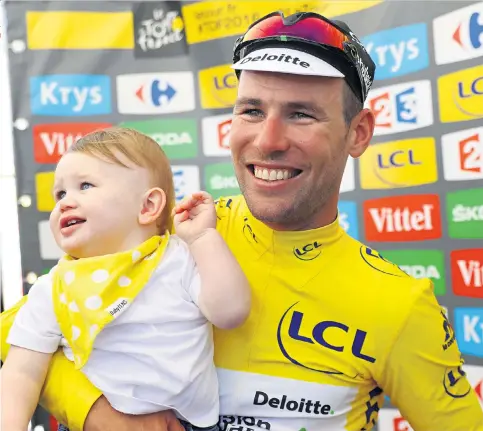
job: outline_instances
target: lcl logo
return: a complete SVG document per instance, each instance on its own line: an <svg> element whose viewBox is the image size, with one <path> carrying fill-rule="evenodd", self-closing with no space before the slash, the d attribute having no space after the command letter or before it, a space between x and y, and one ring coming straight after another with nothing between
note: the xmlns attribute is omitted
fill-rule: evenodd
<svg viewBox="0 0 483 431"><path fill-rule="evenodd" d="M319 249L322 245L316 241L305 245L301 248L295 248L294 247L293 252L295 256L296 257L301 260L308 261L312 260L316 258L321 254L321 250Z"/></svg>

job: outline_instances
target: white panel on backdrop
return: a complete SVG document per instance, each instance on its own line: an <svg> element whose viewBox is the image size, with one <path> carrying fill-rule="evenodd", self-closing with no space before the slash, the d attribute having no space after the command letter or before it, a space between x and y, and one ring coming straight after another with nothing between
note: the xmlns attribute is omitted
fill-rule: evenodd
<svg viewBox="0 0 483 431"><path fill-rule="evenodd" d="M340 193L352 191L355 189L355 171L354 173L355 166L355 162L353 158L349 157L347 161L340 188Z"/></svg>
<svg viewBox="0 0 483 431"><path fill-rule="evenodd" d="M433 23L433 27L435 50L435 61L437 65L452 63L475 58L483 56L483 1L451 12L434 19Z"/></svg>
<svg viewBox="0 0 483 431"><path fill-rule="evenodd" d="M172 73L159 73L129 74L117 76L116 80L118 100L118 109L120 114L160 114L175 113L191 111L195 109L195 99L194 76L192 72L174 72Z"/></svg>
<svg viewBox="0 0 483 431"><path fill-rule="evenodd" d="M483 179L483 127L480 127L451 133L442 136L441 139L443 158L444 175L445 179L450 181Z"/></svg>
<svg viewBox="0 0 483 431"><path fill-rule="evenodd" d="M202 118L202 125L203 153L207 156L230 156L231 154L229 146L229 134L231 126L232 114L225 114Z"/></svg>
<svg viewBox="0 0 483 431"><path fill-rule="evenodd" d="M176 165L172 167L176 201L178 202L180 201L189 194L196 192L200 190L200 181L199 166L194 166Z"/></svg>
<svg viewBox="0 0 483 431"><path fill-rule="evenodd" d="M431 89L431 82L428 80L405 83L372 89L369 94L365 106L371 109L375 116L375 125L374 136L383 135L401 132L405 132L429 126L433 124L433 111Z"/></svg>
<svg viewBox="0 0 483 431"><path fill-rule="evenodd" d="M38 222L39 240L40 254L42 259L47 260L58 260L63 256L63 252L56 243L53 235L50 228L49 220Z"/></svg>

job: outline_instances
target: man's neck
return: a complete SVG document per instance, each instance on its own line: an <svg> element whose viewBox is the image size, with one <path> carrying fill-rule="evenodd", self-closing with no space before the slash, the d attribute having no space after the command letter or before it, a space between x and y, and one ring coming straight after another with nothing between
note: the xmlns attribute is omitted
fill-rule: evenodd
<svg viewBox="0 0 483 431"><path fill-rule="evenodd" d="M337 210L330 212L324 211L324 214L320 214L320 216L310 220L306 220L299 222L288 224L273 223L264 221L262 221L266 226L272 230L277 231L303 231L316 229L324 227L329 225L335 221L337 217Z"/></svg>

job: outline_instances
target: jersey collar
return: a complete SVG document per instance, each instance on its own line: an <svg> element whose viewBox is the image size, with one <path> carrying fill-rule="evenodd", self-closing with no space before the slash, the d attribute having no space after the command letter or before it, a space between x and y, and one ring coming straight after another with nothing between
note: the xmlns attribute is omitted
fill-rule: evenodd
<svg viewBox="0 0 483 431"><path fill-rule="evenodd" d="M273 230L257 219L251 214L245 202L244 221L244 233L250 237L253 247L261 254L268 251L285 257L307 262L317 260L325 248L340 239L344 232L339 222L339 216L330 224L320 228L302 231L277 231Z"/></svg>

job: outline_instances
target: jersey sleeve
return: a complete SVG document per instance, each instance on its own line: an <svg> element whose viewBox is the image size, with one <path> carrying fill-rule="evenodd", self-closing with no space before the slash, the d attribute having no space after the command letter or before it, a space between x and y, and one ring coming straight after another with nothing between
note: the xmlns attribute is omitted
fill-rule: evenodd
<svg viewBox="0 0 483 431"><path fill-rule="evenodd" d="M9 333L7 340L8 344L43 353L53 353L58 349L62 335L54 311L52 297L52 284L50 274L40 276L29 291L25 305L19 309Z"/></svg>
<svg viewBox="0 0 483 431"><path fill-rule="evenodd" d="M40 398L40 404L48 411L61 423L73 430L82 430L87 416L94 403L102 394L97 388L90 383L85 375L79 370L75 370L74 364L66 358L62 351L58 350L53 356ZM28 298L26 294L16 305L0 314L1 360L5 361L9 349L9 345L6 339L17 315L27 303Z"/></svg>
<svg viewBox="0 0 483 431"><path fill-rule="evenodd" d="M217 216L217 225L216 227L221 236L226 240L229 225L232 215L232 210L236 200L232 197L219 197L215 202L215 208Z"/></svg>
<svg viewBox="0 0 483 431"><path fill-rule="evenodd" d="M454 332L444 312L434 296L431 281L427 280L417 280L416 285L419 291L405 322L393 345L378 378L377 382L415 431L432 431L436 430L455 431L483 431L483 411L476 394L465 375L462 357L456 342Z"/></svg>

